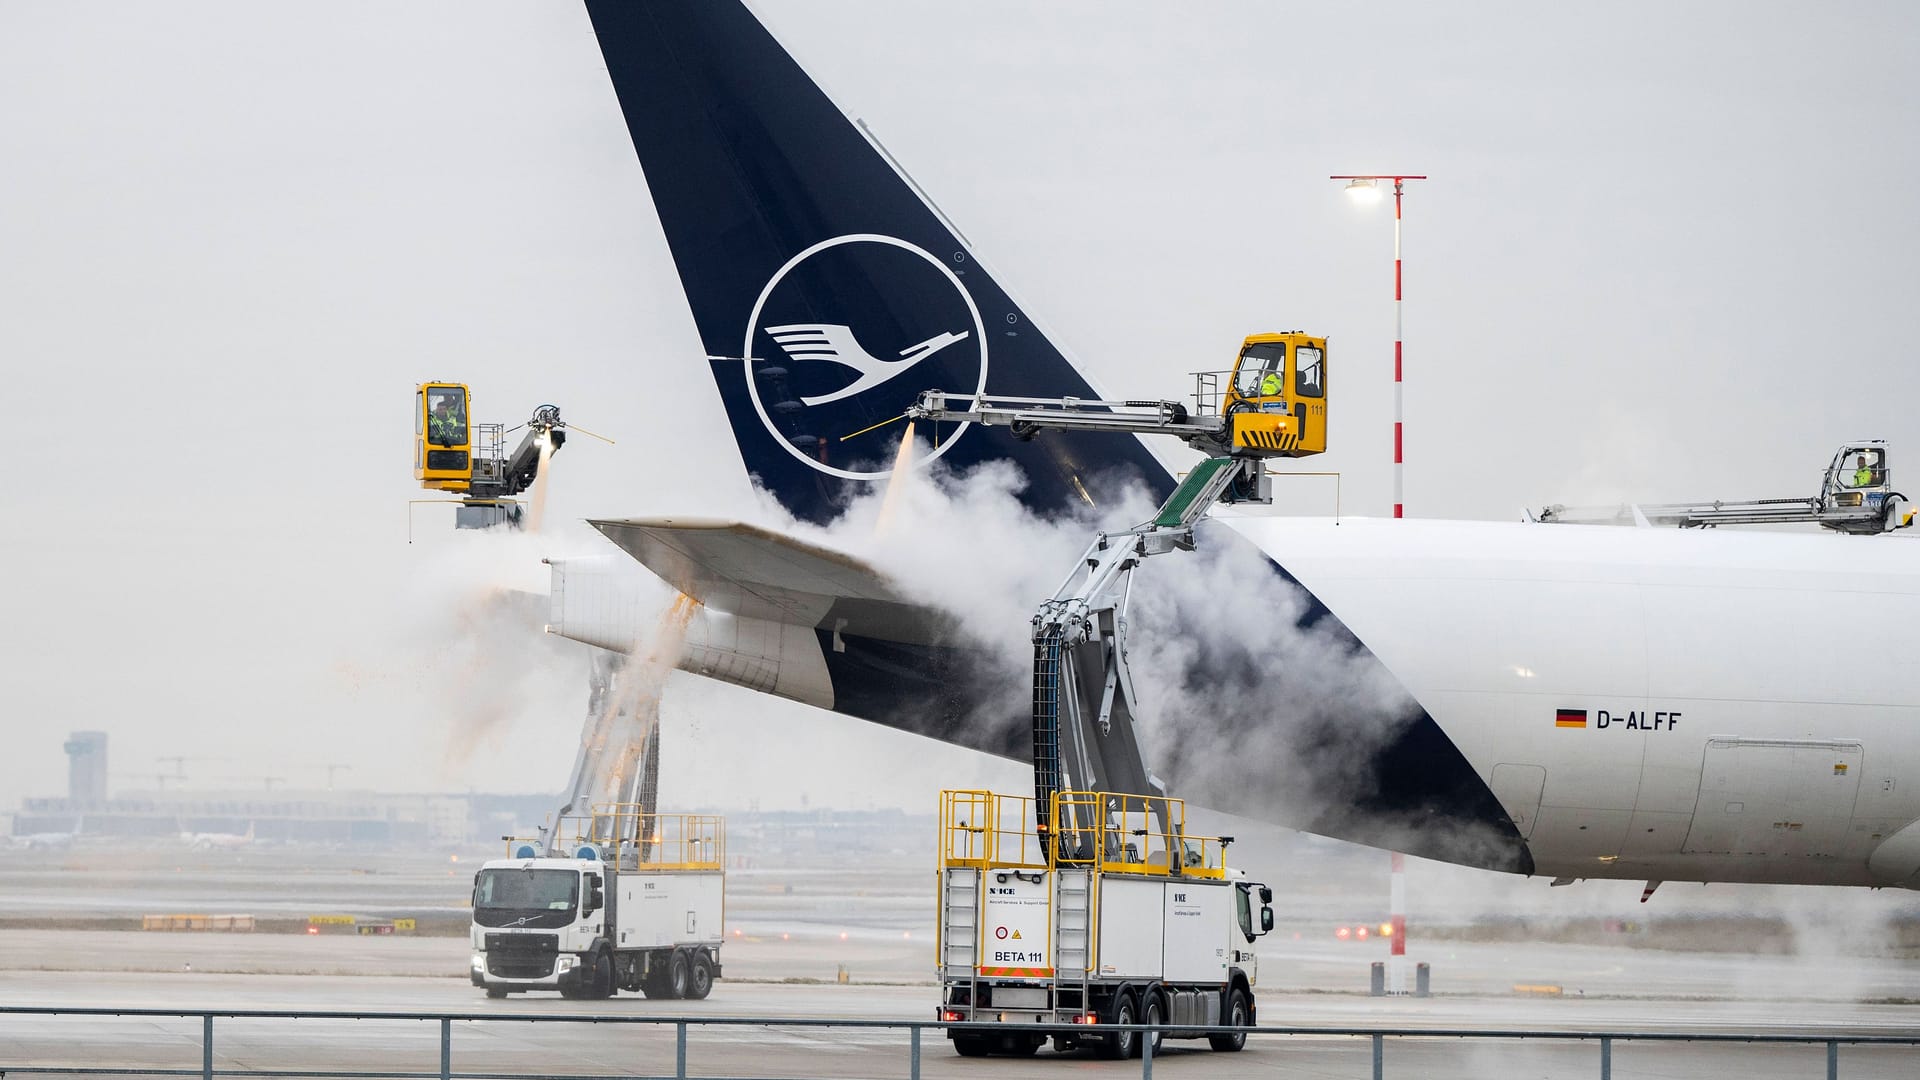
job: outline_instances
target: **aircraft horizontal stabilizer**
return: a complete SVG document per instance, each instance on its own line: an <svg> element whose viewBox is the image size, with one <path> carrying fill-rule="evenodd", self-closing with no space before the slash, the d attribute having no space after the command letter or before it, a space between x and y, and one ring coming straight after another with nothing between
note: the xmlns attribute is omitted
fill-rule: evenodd
<svg viewBox="0 0 1920 1080"><path fill-rule="evenodd" d="M970 649L956 640L954 616L936 607L914 603L885 575L852 556L743 523L712 518L593 520L594 526L648 570L701 605L686 625L678 667L685 671L995 753L1010 753L1009 728L972 725L983 683ZM659 613L636 569L616 556L549 560L553 573L549 630L567 638L619 652L653 647Z"/></svg>
<svg viewBox="0 0 1920 1080"><path fill-rule="evenodd" d="M711 610L742 617L910 644L932 644L946 637L951 618L938 610L908 601L885 575L853 557L748 524L717 519L659 518L590 521L595 528L665 581Z"/></svg>

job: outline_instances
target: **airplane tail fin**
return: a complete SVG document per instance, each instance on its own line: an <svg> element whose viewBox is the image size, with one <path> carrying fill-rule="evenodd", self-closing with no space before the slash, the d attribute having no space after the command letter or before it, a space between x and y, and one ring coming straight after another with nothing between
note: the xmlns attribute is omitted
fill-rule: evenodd
<svg viewBox="0 0 1920 1080"><path fill-rule="evenodd" d="M1040 397L1103 397L977 261L966 242L875 143L861 133L738 0L588 0L587 7L688 299L745 466L792 514L814 522L832 518L852 495L888 476L905 423L892 423L923 389ZM1162 498L1173 488L1167 471L1135 436L1047 432L1022 442L1005 430L961 427L915 435L934 443L933 457L961 469L1000 458L1013 461L1027 477L1026 502L1038 512L1094 499L1113 482L1141 481Z"/></svg>

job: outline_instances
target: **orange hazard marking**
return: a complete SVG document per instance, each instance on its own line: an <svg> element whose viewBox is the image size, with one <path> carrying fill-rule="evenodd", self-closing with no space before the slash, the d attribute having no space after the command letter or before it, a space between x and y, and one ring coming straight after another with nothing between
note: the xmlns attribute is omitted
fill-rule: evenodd
<svg viewBox="0 0 1920 1080"><path fill-rule="evenodd" d="M1052 978L1055 969L1048 967L991 967L981 966L978 970L980 976L1001 977L1036 978Z"/></svg>

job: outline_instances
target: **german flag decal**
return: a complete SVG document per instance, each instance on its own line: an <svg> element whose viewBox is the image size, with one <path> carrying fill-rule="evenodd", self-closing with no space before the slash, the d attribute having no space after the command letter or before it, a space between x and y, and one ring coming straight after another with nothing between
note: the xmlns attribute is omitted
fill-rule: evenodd
<svg viewBox="0 0 1920 1080"><path fill-rule="evenodd" d="M1555 722L1557 728L1586 728L1588 724L1586 710L1561 708L1556 711Z"/></svg>

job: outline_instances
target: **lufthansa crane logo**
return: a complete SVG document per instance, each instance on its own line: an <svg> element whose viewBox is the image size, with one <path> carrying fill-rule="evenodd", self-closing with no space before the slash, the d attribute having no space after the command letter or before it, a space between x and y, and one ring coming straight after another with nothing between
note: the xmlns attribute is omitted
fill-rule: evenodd
<svg viewBox="0 0 1920 1080"><path fill-rule="evenodd" d="M853 233L817 243L790 259L765 285L749 317L743 351L746 383L757 415L785 451L820 472L851 480L877 480L889 476L901 436L900 425L885 423L901 414L921 390L933 388L983 393L987 374L986 335L976 304L954 271L921 247L890 236ZM922 464L944 455L969 425L948 433Z"/></svg>

